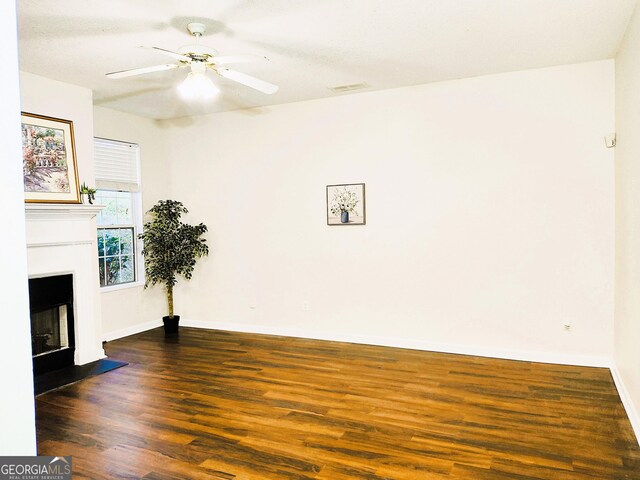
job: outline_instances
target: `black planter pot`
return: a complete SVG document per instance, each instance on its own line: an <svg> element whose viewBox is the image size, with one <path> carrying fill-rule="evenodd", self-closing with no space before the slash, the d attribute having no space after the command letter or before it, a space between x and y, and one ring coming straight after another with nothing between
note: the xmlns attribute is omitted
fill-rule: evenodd
<svg viewBox="0 0 640 480"><path fill-rule="evenodd" d="M172 318L168 316L163 317L164 328L165 334L174 334L178 333L179 329L179 324L180 316L175 314Z"/></svg>

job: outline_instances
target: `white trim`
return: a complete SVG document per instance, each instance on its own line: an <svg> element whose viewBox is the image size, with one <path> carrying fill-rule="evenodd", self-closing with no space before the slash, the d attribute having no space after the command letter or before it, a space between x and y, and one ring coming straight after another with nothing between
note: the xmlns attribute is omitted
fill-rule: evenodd
<svg viewBox="0 0 640 480"><path fill-rule="evenodd" d="M429 351L514 360L545 363L606 368L612 367L612 360L605 356L570 355L561 353L494 349L490 347L481 347L459 344L449 344L408 339L371 336L358 334L318 332L292 328L218 322L209 322L187 319L180 319L180 325L187 327L233 331L238 332L285 336L372 345Z"/></svg>
<svg viewBox="0 0 640 480"><path fill-rule="evenodd" d="M25 215L27 219L44 220L50 220L57 221L61 217L68 219L78 218L81 219L95 217L104 207L103 205L83 204L37 204L31 203L25 205Z"/></svg>
<svg viewBox="0 0 640 480"><path fill-rule="evenodd" d="M133 282L129 282L100 287L100 293L107 293L120 290L137 287L144 287L144 281L138 280Z"/></svg>
<svg viewBox="0 0 640 480"><path fill-rule="evenodd" d="M157 319L159 320L154 320L115 331L111 332L103 333L103 341L107 342L139 333L159 327L163 325L162 319Z"/></svg>
<svg viewBox="0 0 640 480"><path fill-rule="evenodd" d="M94 240L87 240L85 241L71 241L49 242L31 243L27 245L29 249L30 248L56 247L61 246L74 246L92 244Z"/></svg>
<svg viewBox="0 0 640 480"><path fill-rule="evenodd" d="M635 409L634 405L622 378L616 366L612 366L610 369L612 377L619 394L619 396L625 409L630 422L636 437L636 440L640 446L640 413Z"/></svg>

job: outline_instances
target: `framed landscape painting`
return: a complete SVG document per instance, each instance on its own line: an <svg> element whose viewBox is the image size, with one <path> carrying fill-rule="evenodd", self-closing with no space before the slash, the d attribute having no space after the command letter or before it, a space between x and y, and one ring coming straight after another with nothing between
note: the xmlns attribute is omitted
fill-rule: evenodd
<svg viewBox="0 0 640 480"><path fill-rule="evenodd" d="M22 112L22 134L23 166L25 202L56 203L80 203L73 126L71 121Z"/></svg>
<svg viewBox="0 0 640 480"><path fill-rule="evenodd" d="M331 226L341 225L345 226L352 225L366 225L365 192L365 183L358 183L356 184L349 184L327 185L326 190L327 220L327 224Z"/></svg>

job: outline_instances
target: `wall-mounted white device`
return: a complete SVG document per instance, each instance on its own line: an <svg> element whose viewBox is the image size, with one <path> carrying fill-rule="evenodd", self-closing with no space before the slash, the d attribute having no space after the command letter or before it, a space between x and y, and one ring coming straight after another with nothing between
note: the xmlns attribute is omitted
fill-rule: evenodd
<svg viewBox="0 0 640 480"><path fill-rule="evenodd" d="M607 148L612 148L616 146L616 135L615 133L612 133L605 135L604 140L605 138L605 144Z"/></svg>

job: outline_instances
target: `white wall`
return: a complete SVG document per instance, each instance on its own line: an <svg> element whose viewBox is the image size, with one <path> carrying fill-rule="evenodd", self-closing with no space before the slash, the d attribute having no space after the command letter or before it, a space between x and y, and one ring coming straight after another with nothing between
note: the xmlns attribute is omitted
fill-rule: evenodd
<svg viewBox="0 0 640 480"><path fill-rule="evenodd" d="M94 110L94 134L99 137L128 142L137 143L140 147L143 211L148 211L158 200L167 198L169 186L168 171L168 157L166 153L166 126L152 120L96 106ZM143 292L143 287L139 285L122 289L101 292L101 298L103 329L103 338L110 339L117 338L160 325L159 319L166 314L165 300L161 288L154 288Z"/></svg>
<svg viewBox="0 0 640 480"><path fill-rule="evenodd" d="M85 182L89 185L94 185L93 144L93 95L90 89L62 82L25 72L20 72L20 83L22 111L74 121L73 122L78 169L78 175L80 183Z"/></svg>
<svg viewBox="0 0 640 480"><path fill-rule="evenodd" d="M352 340L511 357L607 365L612 354L614 237L614 184L613 151L604 148L603 135L614 130L614 64L612 60L534 70L276 106L268 109L222 113L171 124L168 146L171 159L171 197L181 200L191 209L190 219L210 226L211 256L197 267L193 281L178 286L175 312L203 326ZM367 225L362 227L328 227L325 222L325 184L365 182L367 190Z"/></svg>
<svg viewBox="0 0 640 480"><path fill-rule="evenodd" d="M23 111L73 121L79 183L85 182L89 185L95 185L94 174L93 145L93 95L90 89L54 80L25 72L20 72L20 92ZM89 333L86 339L92 339L92 344L88 350L80 350L92 353L82 356L76 350L76 360L80 364L96 360L104 356L101 345L102 340L101 325L101 310L99 302L93 301L90 308L86 308L91 313L82 317L76 317L76 322L94 322L89 329L83 329ZM97 295L99 288L98 264L97 260L89 266L93 273L86 276L94 283L89 287L83 286ZM88 247L94 251L94 258L97 259L97 240L94 236L94 243ZM50 228L53 233L58 226L52 222ZM95 218L90 221L95 231ZM82 335L75 340L83 341ZM30 263L30 269L34 270L34 265Z"/></svg>
<svg viewBox="0 0 640 480"><path fill-rule="evenodd" d="M617 133L616 160L616 256L615 279L616 292L615 297L615 358L618 372L620 376L623 397L627 402L627 410L640 440L640 294L640 208L640 11L637 7L624 38L622 47L616 59L616 129Z"/></svg>
<svg viewBox="0 0 640 480"><path fill-rule="evenodd" d="M26 250L22 168L20 162L16 160L21 158L20 129L20 115L15 2L3 2L0 6L0 65L0 86L3 97L3 104L0 110L0 142L3 147L4 166L0 181L0 203L2 207L5 230L0 237L0 248L3 253L1 300L4 319L2 323L3 341L0 350L0 377L3 383L3 393L0 397L0 455L34 455L36 451L35 420L28 297Z"/></svg>

